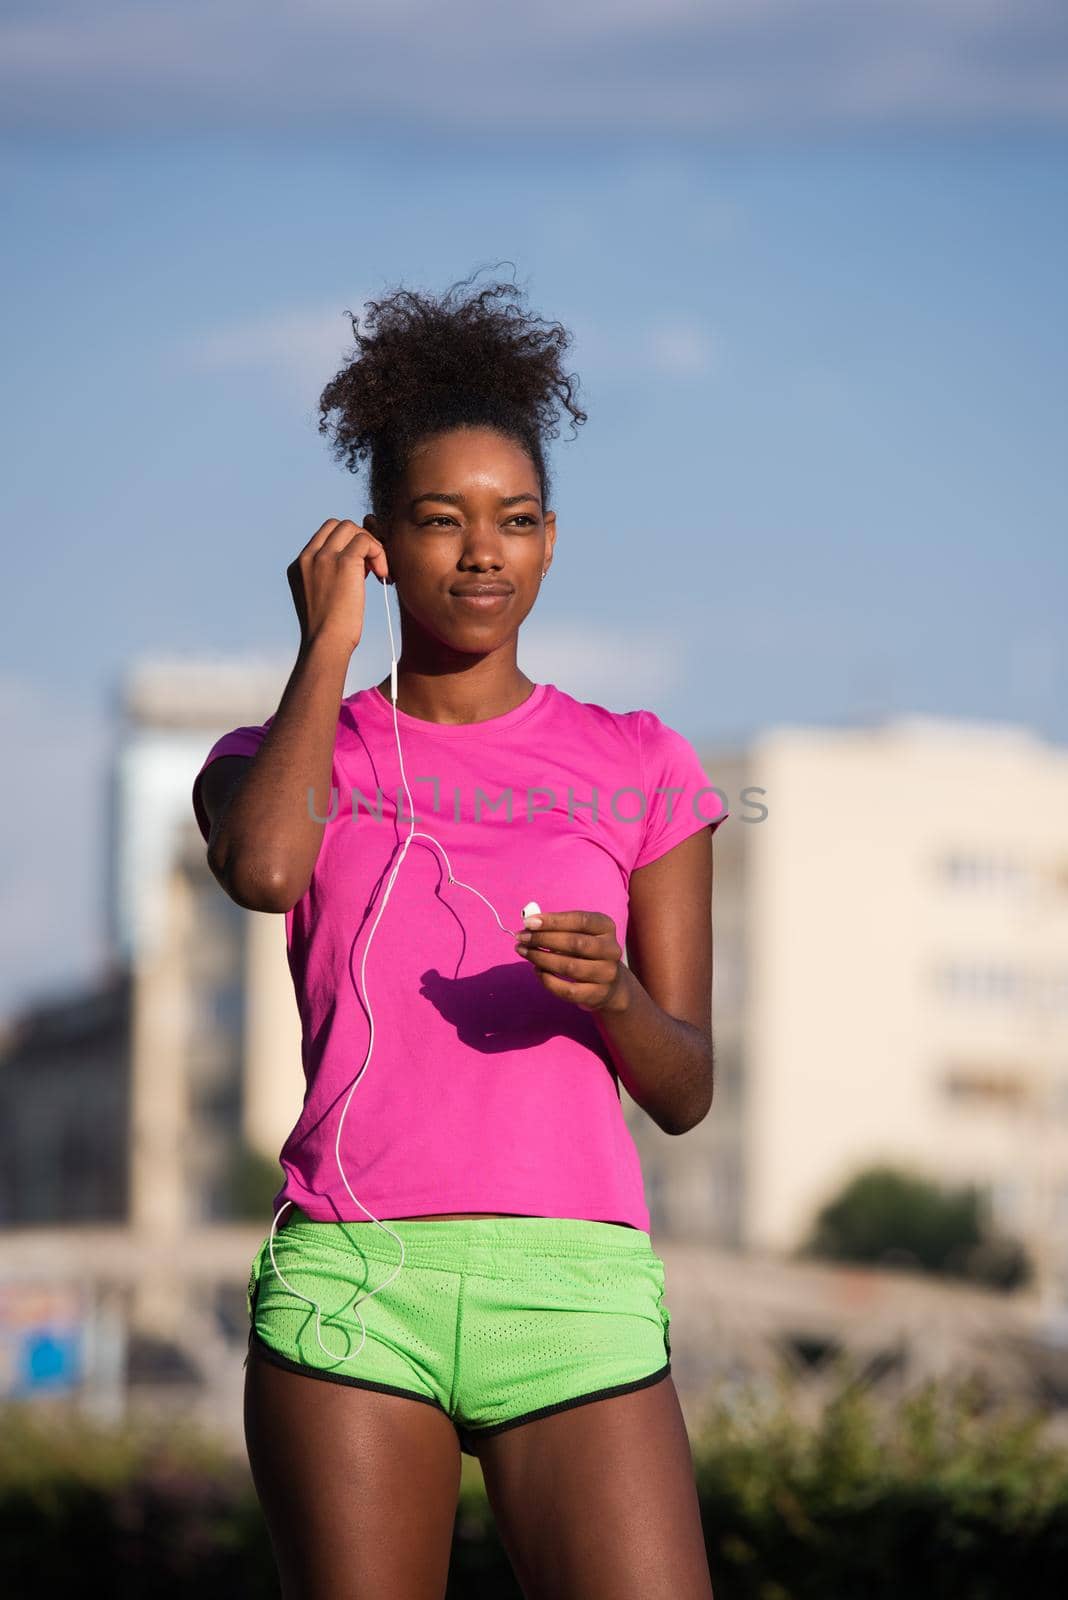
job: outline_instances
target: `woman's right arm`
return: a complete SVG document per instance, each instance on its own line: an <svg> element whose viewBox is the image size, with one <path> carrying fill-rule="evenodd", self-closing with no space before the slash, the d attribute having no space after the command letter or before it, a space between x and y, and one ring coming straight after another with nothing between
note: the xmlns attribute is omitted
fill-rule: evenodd
<svg viewBox="0 0 1068 1600"><path fill-rule="evenodd" d="M302 649L269 729L254 756L222 756L207 767L201 781L201 797L212 825L206 858L213 875L233 900L249 910L286 912L307 889L320 849L327 815L331 812L330 784L337 723L350 656L327 640L319 640Z"/></svg>
<svg viewBox="0 0 1068 1600"><path fill-rule="evenodd" d="M389 571L381 542L351 522L328 519L287 571L303 635L297 660L262 744L252 757L222 756L204 770L200 792L211 824L206 860L215 878L235 902L249 910L287 912L307 890L323 840L325 817L331 813L331 778L338 719L350 657L362 634L366 577L371 569L385 582Z"/></svg>

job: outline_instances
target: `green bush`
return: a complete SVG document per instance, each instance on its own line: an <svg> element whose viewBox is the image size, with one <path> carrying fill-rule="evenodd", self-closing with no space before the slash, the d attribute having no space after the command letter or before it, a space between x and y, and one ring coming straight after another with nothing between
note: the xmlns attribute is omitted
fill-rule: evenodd
<svg viewBox="0 0 1068 1600"><path fill-rule="evenodd" d="M786 1375L767 1393L754 1386L720 1394L691 1441L716 1600L1000 1600L1017 1594L1031 1600L1059 1600L1068 1568L1068 1454L1045 1442L1046 1422L1041 1412L996 1406L977 1379L926 1387L892 1410L858 1382L850 1357L838 1361L838 1391L816 1426L799 1421L795 1379ZM13 1404L0 1415L0 1543L5 1595L50 1594L87 1581L114 1600L180 1600L196 1585L198 1600L275 1600L280 1590L267 1532L245 1460L235 1461L188 1424L108 1433L80 1420ZM468 1464L458 1508L447 1600L522 1600L473 1462Z"/></svg>
<svg viewBox="0 0 1068 1600"><path fill-rule="evenodd" d="M704 1524L717 1600L880 1600L907 1595L913 1600L997 1600L1024 1594L1031 1600L1062 1593L1068 1555L1068 1452L1043 1442L1047 1419L1036 1409L994 1406L982 1380L969 1376L945 1385L929 1383L892 1409L856 1381L854 1360L848 1354L837 1359L838 1391L815 1427L801 1424L791 1399L797 1380L786 1376L763 1398L752 1387L733 1399L719 1398L692 1440Z"/></svg>
<svg viewBox="0 0 1068 1600"><path fill-rule="evenodd" d="M923 1272L971 1280L1002 1291L1020 1287L1032 1280L1033 1266L1022 1243L990 1230L980 1192L973 1184L948 1189L921 1175L879 1164L857 1174L818 1213L808 1238L797 1252L799 1256L891 1266L907 1266Z"/></svg>
<svg viewBox="0 0 1068 1600"><path fill-rule="evenodd" d="M276 1572L246 1464L233 1462L217 1444L189 1422L170 1420L165 1427L131 1426L119 1431L107 1430L52 1407L13 1402L0 1412L0 1544L5 1595L60 1593L59 1585L89 1583L115 1600L150 1594L176 1600L195 1581L206 1597L226 1593L236 1597L278 1594Z"/></svg>

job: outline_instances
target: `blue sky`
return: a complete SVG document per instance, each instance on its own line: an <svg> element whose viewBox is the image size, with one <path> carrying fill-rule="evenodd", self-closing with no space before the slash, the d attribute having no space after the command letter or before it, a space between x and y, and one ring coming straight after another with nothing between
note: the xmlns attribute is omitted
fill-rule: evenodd
<svg viewBox="0 0 1068 1600"><path fill-rule="evenodd" d="M1068 281L1068 24L1053 6L938 3L864 9L814 3L803 35L785 3L589 6L576 27L560 5L523 20L471 1L445 13L412 0L389 13L324 1L309 5L11 6L0 26L0 175L5 215L3 506L8 597L0 646L0 721L14 774L4 806L0 1008L93 970L102 956L103 788L122 673L144 655L296 651L297 630L284 569L326 516L364 516L366 478L345 473L316 430L317 396L352 346L347 312L400 284L438 291L482 266L481 281L514 274L534 311L568 326L587 424L549 444L559 540L551 576L519 643L524 670L620 710L646 703L698 743L744 738L773 723L831 723L902 711L1021 722L1062 743L1068 739L1065 286ZM350 690L389 668L380 601L349 675Z"/></svg>

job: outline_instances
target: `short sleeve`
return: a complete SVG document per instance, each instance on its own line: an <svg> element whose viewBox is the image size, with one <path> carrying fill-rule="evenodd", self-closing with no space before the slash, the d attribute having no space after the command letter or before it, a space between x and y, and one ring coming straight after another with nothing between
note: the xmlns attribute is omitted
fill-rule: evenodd
<svg viewBox="0 0 1068 1600"><path fill-rule="evenodd" d="M632 869L643 866L663 855L675 845L705 827L714 831L729 814L724 798L708 777L692 744L681 733L665 724L653 711L643 710L637 713L642 788L645 801L644 832Z"/></svg>
<svg viewBox="0 0 1068 1600"><path fill-rule="evenodd" d="M273 715L268 717L263 725L240 726L222 735L211 747L193 782L192 791L193 811L206 843L210 837L210 822L204 807L200 789L200 780L207 767L215 760L224 756L255 756L273 720Z"/></svg>

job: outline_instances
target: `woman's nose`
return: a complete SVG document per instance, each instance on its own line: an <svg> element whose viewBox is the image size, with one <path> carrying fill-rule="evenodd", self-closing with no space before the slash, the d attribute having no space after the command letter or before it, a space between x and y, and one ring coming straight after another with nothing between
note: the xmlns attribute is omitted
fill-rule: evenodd
<svg viewBox="0 0 1068 1600"><path fill-rule="evenodd" d="M500 566L503 562L503 552L498 539L486 535L473 535L465 544L463 554L464 563L468 565L487 566Z"/></svg>

